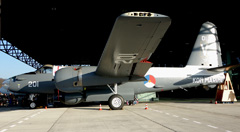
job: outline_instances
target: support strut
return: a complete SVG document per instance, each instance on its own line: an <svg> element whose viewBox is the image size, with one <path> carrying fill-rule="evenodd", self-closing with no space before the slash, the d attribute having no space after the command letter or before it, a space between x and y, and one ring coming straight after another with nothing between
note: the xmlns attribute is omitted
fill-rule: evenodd
<svg viewBox="0 0 240 132"><path fill-rule="evenodd" d="M117 94L117 87L118 89L117 85L118 87L117 83L114 83L114 87L113 88L108 84L107 83L108 88L112 91L113 94Z"/></svg>

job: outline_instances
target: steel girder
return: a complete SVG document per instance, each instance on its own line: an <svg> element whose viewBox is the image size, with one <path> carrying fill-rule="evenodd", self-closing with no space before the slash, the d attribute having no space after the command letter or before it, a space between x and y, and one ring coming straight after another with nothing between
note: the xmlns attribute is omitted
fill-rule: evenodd
<svg viewBox="0 0 240 132"><path fill-rule="evenodd" d="M26 54L22 51L16 47L14 46L10 43L5 40L1 39L0 42L0 51L1 51L21 61L24 63L26 63L28 65L33 67L34 68L38 69L42 67L42 64L41 64L31 57Z"/></svg>

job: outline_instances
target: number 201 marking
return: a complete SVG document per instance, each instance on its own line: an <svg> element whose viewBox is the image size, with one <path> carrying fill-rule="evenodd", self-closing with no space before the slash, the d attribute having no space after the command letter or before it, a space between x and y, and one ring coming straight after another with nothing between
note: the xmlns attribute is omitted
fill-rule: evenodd
<svg viewBox="0 0 240 132"><path fill-rule="evenodd" d="M29 81L28 83L28 87L39 87L39 81Z"/></svg>

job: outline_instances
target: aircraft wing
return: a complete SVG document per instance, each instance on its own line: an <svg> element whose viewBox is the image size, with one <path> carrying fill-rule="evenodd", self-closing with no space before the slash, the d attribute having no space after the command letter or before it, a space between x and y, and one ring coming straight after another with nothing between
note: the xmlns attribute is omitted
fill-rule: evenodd
<svg viewBox="0 0 240 132"><path fill-rule="evenodd" d="M96 74L103 76L115 77L138 76L144 76L148 70L152 65L152 63L147 61L155 50L159 44L168 28L171 22L170 18L167 16L159 14L147 12L129 12L123 14L117 18L107 43L103 52L96 71Z"/></svg>

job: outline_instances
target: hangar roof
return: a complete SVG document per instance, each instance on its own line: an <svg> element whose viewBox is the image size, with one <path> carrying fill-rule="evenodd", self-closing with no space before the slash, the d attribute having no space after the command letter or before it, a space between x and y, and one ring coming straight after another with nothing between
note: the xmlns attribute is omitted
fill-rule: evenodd
<svg viewBox="0 0 240 132"><path fill-rule="evenodd" d="M69 2L57 0L37 1L18 1L2 0L1 23L1 33L2 37L13 45L17 47L42 64L86 64L97 65L102 53L116 18L122 13L130 11L145 11L154 12L167 15L172 19L172 23L163 40L153 55L150 60L156 64L172 64L174 65L181 64L185 65L189 56L194 43L202 23L209 21L214 23L217 27L219 38L223 52L230 51L235 58L240 56L237 43L238 41L238 35L235 31L240 31L239 26L239 19L237 16L240 9L235 7L233 3L229 5L225 4L219 5L215 3L211 4L188 4L184 3L175 5L162 3L163 4L154 4L150 1L146 4L141 3L127 4L123 2L114 2L106 3L100 2L96 3L88 2Z"/></svg>

